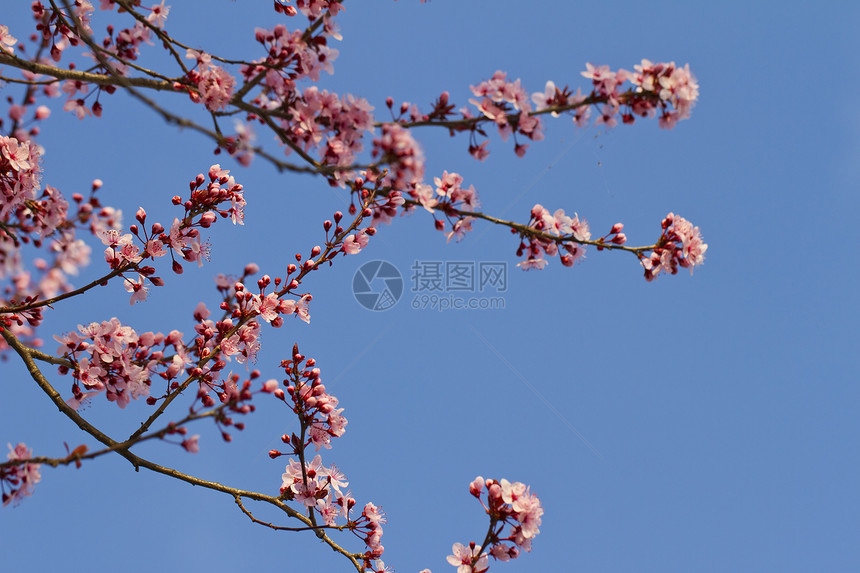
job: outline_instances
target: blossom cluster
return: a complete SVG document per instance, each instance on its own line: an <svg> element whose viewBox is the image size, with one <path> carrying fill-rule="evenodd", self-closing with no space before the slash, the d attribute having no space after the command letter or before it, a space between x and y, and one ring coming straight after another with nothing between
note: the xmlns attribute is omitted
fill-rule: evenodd
<svg viewBox="0 0 860 573"><path fill-rule="evenodd" d="M305 464L304 469L300 462L291 458L285 472L282 476L281 495L286 499L292 500L302 504L307 508L315 508L327 525L335 525L338 518L346 518L350 509L355 505L356 501L345 492L340 489L349 485L345 477L335 466L326 467L321 464L321 455L316 455L312 461Z"/></svg>
<svg viewBox="0 0 860 573"><path fill-rule="evenodd" d="M31 463L19 463L21 464L0 467L0 488L2 488L2 499L4 507L10 503L18 503L25 497L32 495L36 483L40 482L41 476L39 470L41 464ZM10 451L6 456L11 461L20 461L32 459L32 450L27 448L25 444L19 443L14 448L10 443L8 446Z"/></svg>
<svg viewBox="0 0 860 573"><path fill-rule="evenodd" d="M540 500L525 484L518 482L512 483L505 479L498 481L477 476L469 485L470 493L481 501L490 518L490 528L483 546L472 541L468 546L458 543L453 544L453 554L447 557L448 563L457 568L457 573L482 573L489 568L488 555L499 561L508 561L519 556L521 551L530 552L532 539L538 534L542 516L544 512ZM486 494L486 504L481 498Z"/></svg>
<svg viewBox="0 0 860 573"><path fill-rule="evenodd" d="M575 124L584 126L590 114L587 104L600 105L594 125L617 126L619 116L624 124L635 123L635 117L653 117L659 112L659 127L671 130L678 121L689 118L691 110L698 98L698 85L687 65L679 67L673 62L656 64L644 58L639 65L635 65L633 72L622 69L613 72L608 66L595 66L588 62L581 76L592 80L592 93L585 98L579 90L573 95L567 88L558 89L553 82L547 82L544 93L533 94L532 99L538 107L538 111L555 108L573 111ZM633 87L624 89L626 81Z"/></svg>
<svg viewBox="0 0 860 573"><path fill-rule="evenodd" d="M255 31L256 40L266 49L267 56L253 64L241 66L241 74L247 82L259 79L260 92L250 102L264 112L285 111L277 119L287 155L294 150L318 153L320 165L336 167L351 166L363 148L362 136L373 129L372 106L364 99L348 94L341 96L312 86L300 91L296 83L304 79L317 82L323 70L333 74L333 64L339 52L330 47L328 40L341 38L331 17L337 14L341 8L339 2L324 0L299 2L298 9L311 19L322 18L323 27L316 37L300 30L290 31L280 23L270 30L259 28ZM342 170L328 171L332 182L341 182L345 176ZM247 119L259 119L252 112Z"/></svg>
<svg viewBox="0 0 860 573"><path fill-rule="evenodd" d="M152 44L150 26L157 28L163 27L170 9L162 4L147 9L151 13L144 18L149 25L136 19L133 26L116 31L113 26L107 26L108 34L98 45L94 53L85 53L95 64L91 71L118 76L126 76L129 68L128 62L137 61L142 44ZM30 6L40 34L41 47L50 48L51 61L58 63L62 60L64 51L70 46L76 46L82 43L84 37L92 36L91 18L94 11L92 3L86 0L78 0L72 4L70 14L54 6L47 7L37 0ZM100 117L103 109L98 97L103 92L110 94L116 92L116 86L100 85L91 93L86 82L79 80L66 80L62 85L62 92L68 97L62 109L72 112L80 119L90 116ZM48 98L61 96L57 83L47 82L42 91ZM114 10L118 5L112 0L101 0L100 9L104 11ZM28 79L37 80L41 75L30 72L24 72ZM92 94L96 94L95 101L89 106L86 101ZM41 63L50 63L43 59Z"/></svg>
<svg viewBox="0 0 860 573"><path fill-rule="evenodd" d="M381 128L381 135L373 140L372 157L379 163L388 165L388 171L384 180L385 185L401 192L411 190L423 181L425 170L425 159L422 149L409 130L397 124L384 124Z"/></svg>
<svg viewBox="0 0 860 573"><path fill-rule="evenodd" d="M340 53L328 45L329 37L340 41L341 37L329 14L335 15L339 8L339 2L329 2L335 9L325 15L323 25L317 35L307 34L302 30L289 30L281 23L270 29L255 28L255 40L266 49L266 57L256 63L266 66L244 66L241 73L249 80L261 72L266 75L262 83L266 97L260 100L264 108L268 102L288 103L294 94L296 82L306 79L319 82L321 70L333 74L333 63Z"/></svg>
<svg viewBox="0 0 860 573"><path fill-rule="evenodd" d="M470 87L473 94L481 100L469 99L470 103L477 107L478 111L496 124L502 139L506 140L512 134L520 134L531 140L543 140L542 123L538 117L531 114L532 108L528 95L518 79L514 82L508 81L506 73L499 69L490 79ZM488 154L485 143L477 146L473 140L468 151L477 159L483 160ZM528 145L517 143L514 148L516 153L520 158L524 155ZM463 110L464 117L471 117L468 111Z"/></svg>
<svg viewBox="0 0 860 573"><path fill-rule="evenodd" d="M10 280L0 301L0 306L24 306L21 312L3 317L5 325L18 335L32 336L34 327L41 323L41 309L26 306L39 299L47 299L72 289L67 276L78 274L81 267L89 264L91 249L77 234L78 229L98 234L115 229L121 221L121 212L109 207L103 207L94 194L102 184L97 179L93 184L91 197L87 200L79 193L72 194L74 209L59 190L49 185L41 190L41 174L42 148L29 137L38 131L35 127L28 132L18 127L15 131L18 137L0 136L0 279ZM27 244L44 249L50 258L37 258L30 269L25 266L21 250ZM14 121L16 125L23 116L16 113ZM36 117L47 117L37 110Z"/></svg>
<svg viewBox="0 0 860 573"><path fill-rule="evenodd" d="M442 176L434 178L435 189L425 184L419 184L411 194L413 198L429 212L434 214L437 210L445 214L452 226L452 230L445 232L448 243L453 237L458 242L464 238L465 234L471 230L471 224L474 218L461 212L474 212L480 205L477 193L472 184L467 188L462 187L463 177L457 173L449 173L445 171ZM446 223L442 220L434 219L437 230L443 231Z"/></svg>
<svg viewBox="0 0 860 573"><path fill-rule="evenodd" d="M281 120L281 126L292 142L306 152L316 149L323 165L345 167L353 164L359 152L363 150L362 138L364 133L373 131L372 106L364 99L347 94L339 98L336 94L311 86L300 93L296 92L291 106L290 119ZM343 172L335 172L335 177Z"/></svg>
<svg viewBox="0 0 860 573"><path fill-rule="evenodd" d="M575 241L589 241L591 237L589 226L585 219L580 219L576 213L573 218L566 216L563 209L558 209L552 214L540 204L536 204L531 211L531 216L528 226L541 234L574 239L560 242L561 250L558 241L550 239L545 236L527 234L523 236L517 250L518 258L526 254L527 259L516 265L524 270L543 269L548 263L544 256L554 256L559 255L563 266L571 266L585 256L585 246Z"/></svg>
<svg viewBox="0 0 860 573"><path fill-rule="evenodd" d="M131 293L130 304L146 300L148 289L145 285L147 281L156 286L164 286L161 277L153 276L156 271L153 267L139 265L146 259L155 259L171 254L173 271L178 274L183 273L183 267L174 255L179 254L184 261L195 262L201 267L209 255L208 246L201 242L199 228L209 228L219 217L229 218L236 224L243 225L245 202L242 185L237 183L228 171L215 164L210 167L207 179L202 173L189 183L191 191L190 198L184 201L178 196L173 197L172 204L184 206L185 212L182 219L175 218L168 232L160 223L153 223L148 232L144 226L147 216L143 207L137 211L136 218L142 229L135 225L130 226L130 233L122 233L116 229L106 229L98 234L106 248L104 252L105 260L112 270L121 269L126 290ZM136 280L124 275L129 268L139 272ZM230 203L228 209L221 206L225 203Z"/></svg>
<svg viewBox="0 0 860 573"><path fill-rule="evenodd" d="M70 359L74 364L72 374L75 381L72 388L73 396L67 403L77 410L91 398L101 392L105 392L107 399L122 408L126 407L131 400L149 396L152 376L156 368L165 363L171 372L178 374L178 368L185 365L182 333L174 331L167 335L149 332L138 334L133 328L123 325L116 317L108 321L94 322L86 326L79 325L77 331L53 338L60 343L57 353ZM166 360L164 351L171 346L177 351L173 358ZM65 374L69 369L61 365L60 372Z"/></svg>
<svg viewBox="0 0 860 573"><path fill-rule="evenodd" d="M211 356L215 353L228 360L235 356L239 363L254 361L260 348L260 323L254 317L259 316L276 328L283 324L283 315L296 315L308 324L310 322L309 303L312 298L309 294L303 295L299 300L284 299L277 293L266 294L265 289L271 279L266 275L257 282L261 285L261 294L257 295L247 291L243 283L237 281L232 287L236 303L231 310L231 315L217 322L208 320L209 312L203 303L199 303L194 317L200 317L200 322L196 329L201 338L196 342L201 357ZM229 306L224 302L221 309L228 310ZM219 276L218 281L225 279Z"/></svg>
<svg viewBox="0 0 860 573"><path fill-rule="evenodd" d="M209 111L219 111L225 109L232 98L236 85L236 81L234 77L221 67L209 64L203 71L196 74L192 80L197 86L199 99Z"/></svg>
<svg viewBox="0 0 860 573"><path fill-rule="evenodd" d="M19 219L19 225L27 232L35 232L43 238L55 231L59 223L64 222L68 204L58 197L51 201L46 201L41 205L34 209L32 204L41 188L40 178L42 149L37 144L15 138L0 135L0 219L5 223L9 222L13 217ZM0 267L7 266L0 261Z"/></svg>
<svg viewBox="0 0 860 573"><path fill-rule="evenodd" d="M687 220L670 212L661 223L662 233L650 257L640 256L640 262L644 268L646 280L651 281L661 272L676 274L679 267L689 268L692 275L694 267L703 263L705 253L708 247L703 241L699 228L694 226Z"/></svg>
<svg viewBox="0 0 860 573"><path fill-rule="evenodd" d="M326 525L334 527L339 519L346 519L350 530L364 541L368 549L364 556L366 566L372 568L385 549L381 546L382 525L385 521L383 512L372 503L367 503L357 519L349 519L349 513L356 503L349 493L342 490L348 485L345 476L334 466L324 467L319 453L309 462L304 462L307 449L312 444L318 452L321 448L331 449L331 439L344 435L347 422L335 396L329 394L321 379L315 359L304 357L295 344L291 359L281 363L288 377L284 381L285 391L275 379L264 383L264 389L289 406L298 419L301 427L299 433L284 434L280 439L289 449L286 453L273 449L268 454L273 459L284 455L298 456L299 460L291 458L282 479L280 493L283 499L299 502L319 515Z"/></svg>
<svg viewBox="0 0 860 573"><path fill-rule="evenodd" d="M286 393L280 388L273 390L275 397L285 402L298 417L302 428L301 434L305 439L294 434L290 436L284 435L281 440L291 448L291 454L297 454L307 446L313 445L317 451L322 447L331 449L331 439L343 435L348 422L342 414L344 408L338 408L338 399L328 392L320 377L320 369L316 367L316 360L301 355L296 344L293 349L292 360L282 361L281 365L289 377L284 382L286 386ZM273 458L286 454L273 449L268 455Z"/></svg>

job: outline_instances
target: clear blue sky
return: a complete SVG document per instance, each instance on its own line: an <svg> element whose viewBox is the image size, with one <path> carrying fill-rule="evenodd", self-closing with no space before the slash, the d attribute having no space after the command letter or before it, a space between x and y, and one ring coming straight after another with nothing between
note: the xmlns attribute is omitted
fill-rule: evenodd
<svg viewBox="0 0 860 573"><path fill-rule="evenodd" d="M525 482L541 497L546 513L532 552L511 563L491 563L491 571L860 571L860 434L857 335L858 106L857 7L851 3L648 2L401 2L347 2L334 76L324 76L319 86L368 98L382 119L385 96L426 105L445 89L459 106L472 97L468 89L501 68L535 93L549 80L585 89L584 62L630 69L642 59L689 63L702 92L691 118L669 133L650 121L610 129L575 129L568 118L547 122L545 141L533 144L523 160L494 134L490 159L479 164L466 153L467 139L429 130L417 132L426 152L428 177L455 170L478 189L485 212L525 222L534 203L583 215L598 232L621 220L633 245L657 238L660 219L672 210L699 225L709 246L704 267L646 284L634 256L590 251L585 262L569 270L555 260L541 273L515 270L516 241L503 229L479 225L462 243L447 245L424 212L384 227L360 256L344 258L304 283L313 296L311 325L292 319L281 331L266 330L257 366L268 379L294 343L317 360L328 389L340 399L350 426L323 459L342 468L360 505L371 500L387 512L384 560L401 572L454 571L444 560L453 543L483 538L486 518L466 488L476 474ZM295 254L322 241L321 221L345 206L344 194L310 177L280 175L259 160L248 170L211 155L212 143L192 133L179 133L132 100L117 96L104 99L104 118L79 122L55 103L41 140L47 150L44 181L70 195L103 178L102 200L123 209L127 226L139 204L165 223L175 215L168 199L216 160L231 167L248 195L247 224L242 229L219 222L212 230L213 262L175 278L134 308L118 284L47 314L44 336L115 316L139 329L191 331L191 312L199 300L215 308L214 273L238 273L249 258L274 277ZM0 512L1 569L163 570L346 571L349 565L307 534L278 534L249 523L228 497L133 469L119 457L98 459L79 470L43 468L35 496ZM284 464L264 455L293 424L283 411L261 399L246 431L224 446L212 427L200 426L202 453L192 456L163 445L141 446L140 453L160 463L238 487L276 493ZM410 308L409 271L414 261L507 261L509 282L503 310L437 312ZM256 57L253 28L278 22L268 2L174 2L166 29L188 44L229 57ZM39 454L61 456L63 440L74 446L84 439L48 402L14 358L2 364L0 443L24 441ZM396 308L374 314L357 305L350 288L358 266L374 259L388 260L404 273L408 289ZM128 435L149 408L136 402L123 412L100 398L86 413L116 436ZM0 18L19 39L29 34L29 2L15 2ZM54 374L52 380L68 395L71 382ZM98 259L81 281L103 271ZM160 100L187 110L179 96Z"/></svg>

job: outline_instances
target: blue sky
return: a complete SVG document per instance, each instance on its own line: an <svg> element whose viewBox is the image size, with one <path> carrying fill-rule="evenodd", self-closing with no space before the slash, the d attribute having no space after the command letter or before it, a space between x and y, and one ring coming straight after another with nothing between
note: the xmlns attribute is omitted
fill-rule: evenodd
<svg viewBox="0 0 860 573"><path fill-rule="evenodd" d="M709 247L704 266L646 284L634 256L590 250L584 263L565 269L554 259L542 273L516 270L516 241L505 229L480 226L460 244L447 244L423 212L382 227L367 249L311 276L303 285L313 294L310 326L293 319L280 331L266 330L257 367L269 379L294 343L317 360L327 386L345 408L348 430L322 458L343 470L360 505L371 500L387 512L384 561L400 571L454 571L444 560L453 543L483 538L486 518L466 488L475 475L523 481L541 498L546 513L532 552L511 563L491 563L491 571L851 571L860 568L860 439L857 334L858 111L857 9L853 4L763 3L684 3L401 2L346 3L334 76L323 76L319 86L368 98L382 119L386 96L426 106L445 89L459 106L472 97L468 89L501 69L536 93L548 81L588 88L580 74L586 62L630 69L642 59L689 63L702 92L691 119L666 132L647 120L628 127L576 129L567 118L546 122L546 138L520 159L494 134L486 163L467 155L468 138L426 128L416 132L426 153L428 177L455 170L477 188L485 212L525 223L534 203L583 215L599 233L621 220L632 245L654 242L662 219L670 210L698 224ZM123 208L127 225L141 204L153 219L168 221L175 215L168 199L216 160L229 167L247 190L247 225L239 228L220 222L212 228L213 262L178 277L164 273L169 284L132 308L122 287L111 285L47 315L44 336L115 316L139 330L191 330L191 313L198 300L216 308L215 273L238 273L249 259L276 276L293 257L324 240L320 222L346 207L344 193L308 176L281 175L259 160L248 170L211 155L212 142L167 126L135 101L117 95L104 100L104 117L80 122L52 101L54 116L44 125L45 181L69 195L103 179L102 201ZM48 569L79 561L94 570L348 570L347 565L309 535L275 533L249 523L229 498L133 469L123 459L101 458L77 470L44 468L35 495L0 516L4 569ZM293 424L276 405L258 399L259 410L229 445L211 427L201 426L201 453L193 456L166 445L142 445L139 452L162 464L238 487L276 493L284 463L264 455ZM411 309L410 268L416 262L506 262L508 277L503 309L434 311ZM175 2L166 29L190 45L231 57L256 57L253 28L278 22L268 2ZM39 454L61 456L63 444L84 441L11 358L2 365L5 396L0 403L0 442L25 442ZM353 276L362 263L377 259L391 262L404 275L406 290L398 305L381 313L364 310L352 295ZM129 435L149 408L136 402L123 412L100 398L86 413L115 436ZM28 1L0 16L19 39L28 34ZM56 386L68 395L71 382L52 373ZM181 111L190 107L175 97L161 99ZM97 260L83 279L103 271Z"/></svg>

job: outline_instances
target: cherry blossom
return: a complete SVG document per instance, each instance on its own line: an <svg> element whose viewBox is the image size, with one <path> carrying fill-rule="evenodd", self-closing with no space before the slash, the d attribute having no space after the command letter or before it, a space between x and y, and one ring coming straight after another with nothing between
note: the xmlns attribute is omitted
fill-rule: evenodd
<svg viewBox="0 0 860 573"><path fill-rule="evenodd" d="M2 486L2 497L4 506L10 503L18 504L24 497L33 495L35 484L42 480L39 470L41 464L29 463L23 463L6 467L0 467L0 486ZM13 447L10 443L8 446L10 451L6 457L11 461L20 461L32 459L32 450L28 448L22 442Z"/></svg>
<svg viewBox="0 0 860 573"><path fill-rule="evenodd" d="M155 26L161 28L163 28L171 7L164 5L165 0L164 0L159 4L151 7L151 13L146 18L146 20Z"/></svg>
<svg viewBox="0 0 860 573"><path fill-rule="evenodd" d="M703 241L699 228L694 226L684 218L669 213L661 224L663 231L650 257L640 256L640 262L645 270L645 278L650 282L661 272L676 274L679 267L689 268L692 275L694 267L702 264L708 247Z"/></svg>
<svg viewBox="0 0 860 573"><path fill-rule="evenodd" d="M10 34L8 27L4 25L0 25L0 51L2 51L10 54L14 54L16 43L17 45L17 39Z"/></svg>
<svg viewBox="0 0 860 573"><path fill-rule="evenodd" d="M206 108L212 111L218 111L226 108L235 90L236 84L235 78L219 66L210 65L209 68L200 73L197 85L201 98Z"/></svg>
<svg viewBox="0 0 860 573"><path fill-rule="evenodd" d="M458 568L456 573L480 573L489 569L489 563L487 555L481 555L481 548L473 543L469 548L460 543L454 543L452 547L453 554L447 557L448 563Z"/></svg>

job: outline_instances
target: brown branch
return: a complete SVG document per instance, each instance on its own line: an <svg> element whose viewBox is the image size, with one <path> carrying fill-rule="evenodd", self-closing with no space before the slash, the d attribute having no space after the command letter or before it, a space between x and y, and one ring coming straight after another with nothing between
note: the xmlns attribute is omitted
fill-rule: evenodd
<svg viewBox="0 0 860 573"><path fill-rule="evenodd" d="M341 531L348 529L348 526L327 526L305 527L295 527L279 526L257 519L250 511L246 509L239 496L235 496L234 499L236 503L242 511L246 515L255 523L279 531L306 531L322 529L333 529ZM361 554L349 554L352 556L361 558Z"/></svg>
<svg viewBox="0 0 860 573"><path fill-rule="evenodd" d="M47 299L13 307L0 307L0 314L8 314L21 312L51 305L55 303L81 294L97 286L101 285L112 278L137 267L131 263L125 266L121 266L100 278L84 286L69 292Z"/></svg>
<svg viewBox="0 0 860 573"><path fill-rule="evenodd" d="M131 86L140 87L162 91L174 91L172 82L164 80L155 80L147 78L137 77L127 78L123 77L71 70L46 65L22 59L10 54L0 51L0 63L42 75L50 76L59 79L85 82L103 86L114 86L119 85L123 87ZM118 77L122 77L122 81L117 81Z"/></svg>

